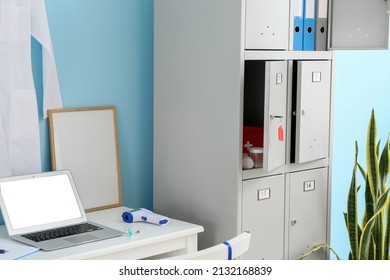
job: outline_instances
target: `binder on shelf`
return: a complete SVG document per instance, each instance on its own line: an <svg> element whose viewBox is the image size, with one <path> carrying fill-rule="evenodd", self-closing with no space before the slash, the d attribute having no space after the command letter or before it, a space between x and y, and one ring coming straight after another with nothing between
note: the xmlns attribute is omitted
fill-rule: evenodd
<svg viewBox="0 0 390 280"><path fill-rule="evenodd" d="M303 12L304 4L305 0L293 0L292 3L293 21L293 50L295 51L299 51L303 50Z"/></svg>
<svg viewBox="0 0 390 280"><path fill-rule="evenodd" d="M304 28L303 37L303 50L315 50L315 28L316 6L316 0L305 0L304 3L304 13L303 24Z"/></svg>
<svg viewBox="0 0 390 280"><path fill-rule="evenodd" d="M317 0L316 22L315 41L315 49L319 51L325 51L327 48L327 40L328 12L328 0Z"/></svg>

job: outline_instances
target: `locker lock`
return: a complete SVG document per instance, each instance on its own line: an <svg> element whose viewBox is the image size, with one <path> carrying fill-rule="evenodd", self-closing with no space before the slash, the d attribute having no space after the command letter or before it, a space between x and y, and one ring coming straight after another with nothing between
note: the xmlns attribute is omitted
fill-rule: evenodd
<svg viewBox="0 0 390 280"><path fill-rule="evenodd" d="M283 116L278 116L271 114L270 113L270 118L271 120L278 119L283 119Z"/></svg>
<svg viewBox="0 0 390 280"><path fill-rule="evenodd" d="M296 219L292 219L291 222L292 227L293 226L297 224L297 220Z"/></svg>

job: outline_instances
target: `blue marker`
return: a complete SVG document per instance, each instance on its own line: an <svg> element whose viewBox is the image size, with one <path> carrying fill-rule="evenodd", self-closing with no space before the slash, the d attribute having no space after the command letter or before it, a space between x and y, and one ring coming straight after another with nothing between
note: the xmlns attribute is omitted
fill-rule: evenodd
<svg viewBox="0 0 390 280"><path fill-rule="evenodd" d="M6 250L2 249L0 249L0 254L3 254L7 252Z"/></svg>

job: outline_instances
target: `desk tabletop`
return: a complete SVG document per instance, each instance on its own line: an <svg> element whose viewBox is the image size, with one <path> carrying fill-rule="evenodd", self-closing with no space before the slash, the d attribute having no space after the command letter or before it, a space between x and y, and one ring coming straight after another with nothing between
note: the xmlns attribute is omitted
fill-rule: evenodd
<svg viewBox="0 0 390 280"><path fill-rule="evenodd" d="M110 209L87 213L87 217L91 221L114 228L123 232L123 236L116 237L100 241L88 243L53 251L40 251L22 259L37 259L41 260L58 259L88 259L113 254L120 254L122 252L125 257L127 252L132 251L137 248L141 248L158 244L163 244L179 238L183 239L189 236L195 236L199 233L204 231L203 227L198 225L193 224L173 219L169 219L169 224L162 226L142 222L132 223L125 223L122 219L122 213L132 209L124 207L119 207ZM144 256L140 255L134 255L135 258L139 258L148 257L146 251ZM127 234L128 230L136 234L130 237Z"/></svg>

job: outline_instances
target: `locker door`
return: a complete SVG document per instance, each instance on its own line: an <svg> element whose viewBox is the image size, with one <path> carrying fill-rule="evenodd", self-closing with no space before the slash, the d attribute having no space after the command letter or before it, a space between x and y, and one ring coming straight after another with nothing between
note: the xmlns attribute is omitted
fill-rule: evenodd
<svg viewBox="0 0 390 280"><path fill-rule="evenodd" d="M387 49L388 47L389 9L387 0L331 0L330 3L331 10L330 19L330 40L329 49Z"/></svg>
<svg viewBox="0 0 390 280"><path fill-rule="evenodd" d="M298 61L297 90L296 133L296 155L295 162L301 163L328 157L329 144L330 110L330 93L331 65L331 61Z"/></svg>
<svg viewBox="0 0 390 280"><path fill-rule="evenodd" d="M287 89L287 61L267 61L265 67L265 92L264 101L265 105L264 112L264 151L263 168L265 172L269 171L284 164L285 163L286 149L285 141L286 137L286 123Z"/></svg>
<svg viewBox="0 0 390 280"><path fill-rule="evenodd" d="M288 49L289 25L289 0L246 0L246 30L245 49L276 49L283 50Z"/></svg>
<svg viewBox="0 0 390 280"><path fill-rule="evenodd" d="M289 188L289 197L290 201L289 216L289 236L288 259L294 259L307 252L310 248L318 243L326 243L327 229L327 168L318 169L288 174L287 175L287 188ZM311 259L325 259L326 255L326 251L322 249L308 257Z"/></svg>
<svg viewBox="0 0 390 280"><path fill-rule="evenodd" d="M284 243L284 195L285 191L283 175L255 179L243 182L243 199L242 230L249 230L251 234L251 244L248 252L244 254L244 259L283 259Z"/></svg>

